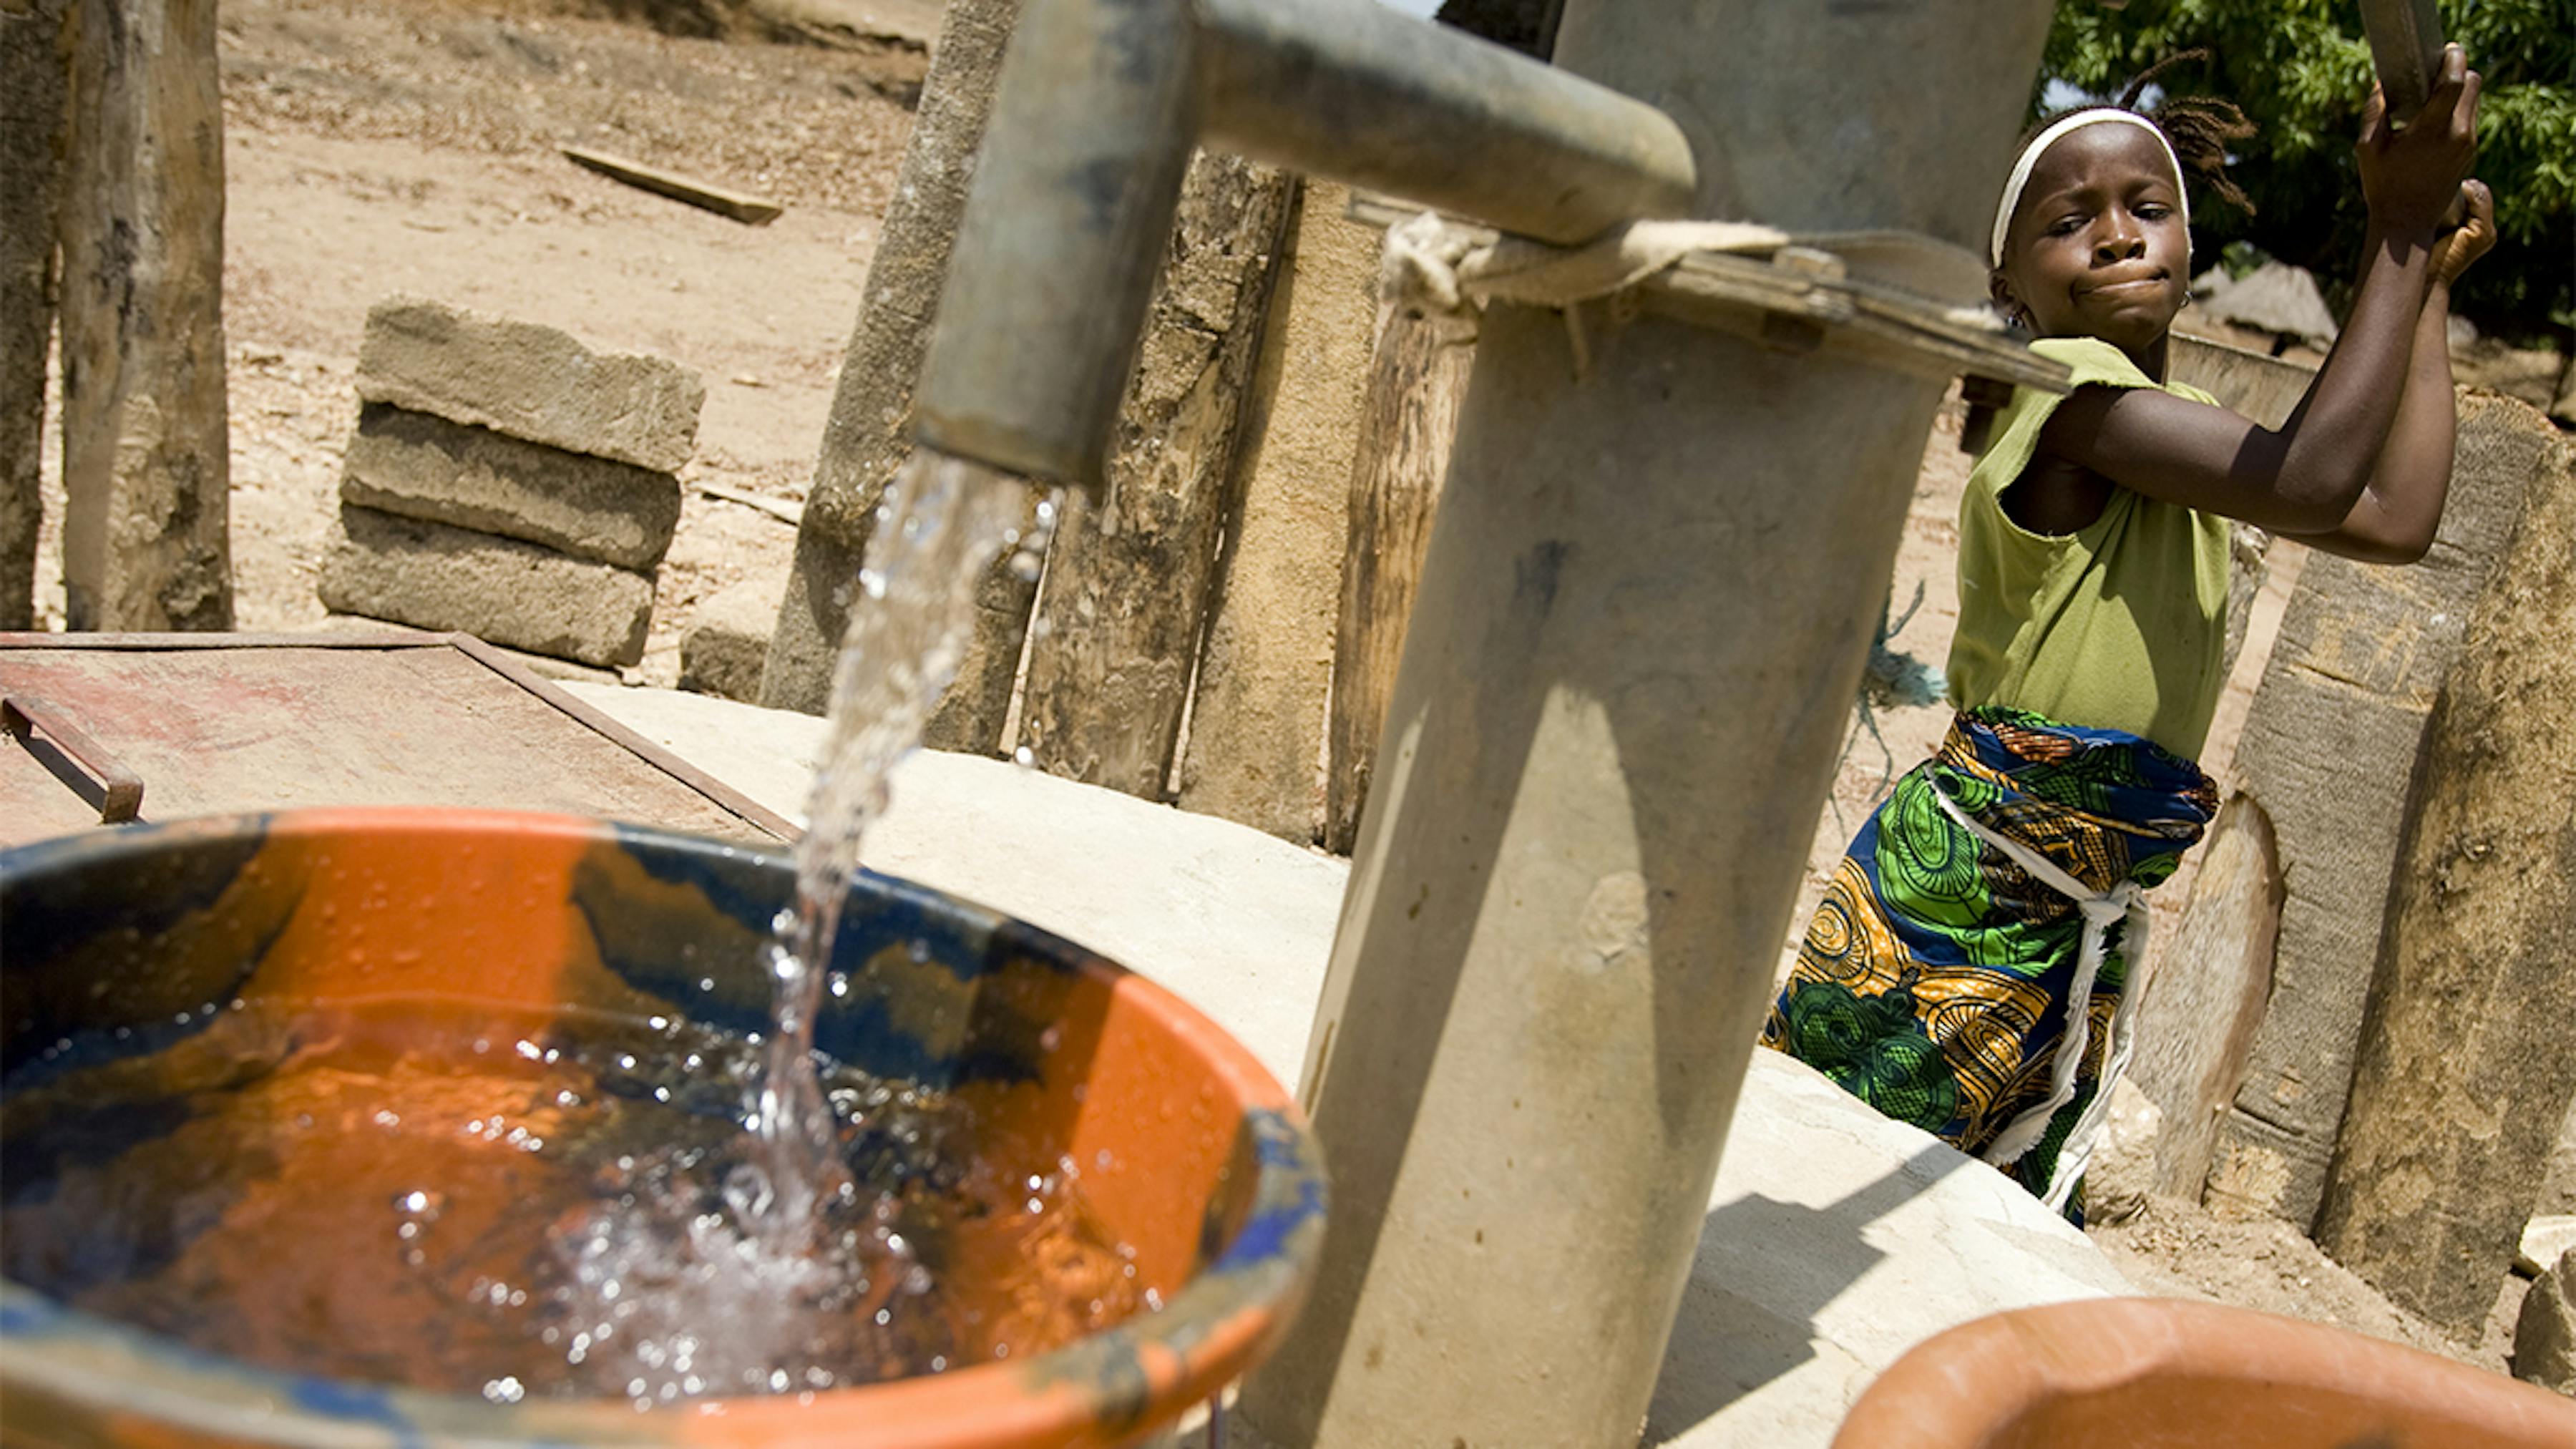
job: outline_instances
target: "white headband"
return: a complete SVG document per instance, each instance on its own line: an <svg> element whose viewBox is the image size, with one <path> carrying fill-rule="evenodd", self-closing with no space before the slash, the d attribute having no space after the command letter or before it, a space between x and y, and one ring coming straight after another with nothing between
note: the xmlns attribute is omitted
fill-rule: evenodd
<svg viewBox="0 0 2576 1449"><path fill-rule="evenodd" d="M2002 264L2007 233L2022 192L2037 161L2050 146L2067 134L2086 125L2108 122L2134 125L2154 137L2172 167L2176 186L2177 211L2187 231L2189 220L2183 170L2168 138L2152 120L2126 109L2102 107L2068 113L2042 131L2022 151L2015 164L2001 198L1992 231L1990 261L1999 268Z"/></svg>

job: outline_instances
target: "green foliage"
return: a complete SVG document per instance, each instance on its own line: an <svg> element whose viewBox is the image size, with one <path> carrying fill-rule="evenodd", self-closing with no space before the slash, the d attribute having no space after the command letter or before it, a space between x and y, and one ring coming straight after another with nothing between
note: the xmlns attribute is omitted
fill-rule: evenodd
<svg viewBox="0 0 2576 1449"><path fill-rule="evenodd" d="M2257 205L2252 217L2212 203L2193 212L2204 255L2238 240L2317 272L2333 293L2346 284L2367 222L2351 151L2373 75L2356 0L2137 0L2118 10L2092 0L2062 0L2050 39L2045 74L2096 95L2115 95L2139 70L2177 51L2207 46L2214 58L2201 75L2190 65L2163 77L2177 94L2210 94L2236 102L2261 131L2239 147L2231 173ZM2576 0L2439 0L2445 33L2464 45L2484 80L2477 173L2496 193L2500 242L2463 278L2455 306L2489 329L2530 334L2548 322L2576 326Z"/></svg>

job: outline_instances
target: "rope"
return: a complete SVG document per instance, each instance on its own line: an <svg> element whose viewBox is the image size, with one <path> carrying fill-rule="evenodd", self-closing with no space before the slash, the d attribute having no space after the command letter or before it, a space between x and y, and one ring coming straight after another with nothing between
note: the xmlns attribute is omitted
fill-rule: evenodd
<svg viewBox="0 0 2576 1449"><path fill-rule="evenodd" d="M1380 277L1386 297L1424 315L1439 327L1444 341L1472 341L1483 307L1496 301L1573 313L1578 304L1624 293L1695 252L1769 253L1791 244L1790 234L1760 224L1718 221L1638 221L1617 226L1590 243L1568 249L1510 235L1488 241L1480 231L1425 212L1388 229Z"/></svg>
<svg viewBox="0 0 2576 1449"><path fill-rule="evenodd" d="M2014 1117L1982 1156L1996 1167L2010 1167L2038 1143L2055 1113L2074 1097L2079 1067L2090 1043L2089 1007L2094 984L2107 952L2107 930L2112 923L2124 923L2123 943L2130 961L2142 960L2150 924L2141 887L2124 880L2106 892L2095 892L2026 845L1994 831L1974 819L1935 784L1934 797L1951 819L2076 905L2083 918L2077 969L2070 991L2066 1025L2052 1069L2052 1085L2047 1101ZM2124 991L2113 1015L2110 1052L2094 1096L2062 1146L2043 1201L2061 1213L2089 1161L2116 1084L2125 1071L2133 1050L2132 1012L2139 993Z"/></svg>

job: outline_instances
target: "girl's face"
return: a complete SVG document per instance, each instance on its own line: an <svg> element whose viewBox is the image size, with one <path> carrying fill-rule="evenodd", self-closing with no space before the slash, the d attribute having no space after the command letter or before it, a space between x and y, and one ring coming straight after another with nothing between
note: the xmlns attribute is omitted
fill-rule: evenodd
<svg viewBox="0 0 2576 1449"><path fill-rule="evenodd" d="M2160 342L2189 297L2189 243L2173 168L2157 139L2135 125L2112 123L2084 125L2061 137L2035 162L2008 230L2003 263L1993 276L1997 304L2020 314L2037 337L2099 337L2138 357Z"/></svg>

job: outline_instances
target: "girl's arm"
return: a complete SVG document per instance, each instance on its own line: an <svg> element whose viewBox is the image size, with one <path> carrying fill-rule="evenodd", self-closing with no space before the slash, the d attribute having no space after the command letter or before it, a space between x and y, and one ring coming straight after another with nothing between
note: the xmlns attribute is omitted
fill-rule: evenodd
<svg viewBox="0 0 2576 1449"><path fill-rule="evenodd" d="M2467 265L2491 247L2495 238L2492 195L2483 183L2472 180L2463 185L2464 224L2440 240L2431 260L2429 290L2415 327L2411 361L2396 414L2375 468L2353 508L2334 530L2301 537L2310 546L2367 562L2404 564L2418 561L2432 544L2445 502L2454 452L2456 418L2447 333L2450 288Z"/></svg>
<svg viewBox="0 0 2576 1449"><path fill-rule="evenodd" d="M2479 79L2453 45L2431 98L2413 124L2392 134L2376 91L2367 109L2358 158L2372 219L2356 300L2336 345L2302 403L2279 429L2265 429L2229 411L2148 389L2081 388L2056 409L2042 433L2040 447L2136 492L2293 535L2333 535L2354 512L2375 472L2408 388L2442 218L2456 197L2472 153ZM2449 408L2448 386L2425 391Z"/></svg>

